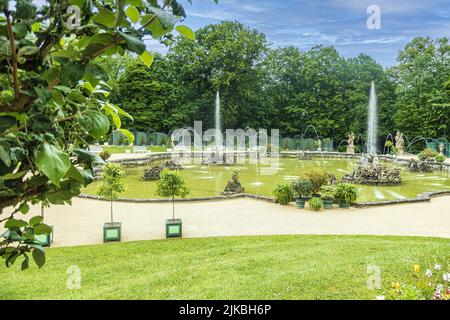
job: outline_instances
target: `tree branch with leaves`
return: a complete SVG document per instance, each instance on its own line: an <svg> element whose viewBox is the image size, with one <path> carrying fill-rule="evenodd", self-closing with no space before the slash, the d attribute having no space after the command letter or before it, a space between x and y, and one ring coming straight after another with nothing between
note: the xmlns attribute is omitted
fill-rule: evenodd
<svg viewBox="0 0 450 320"><path fill-rule="evenodd" d="M153 55L148 51L142 39L148 37L169 45L174 39L172 32L177 28L180 34L192 39L193 32L187 27L176 27L186 16L183 7L175 0L164 1L150 0L119 1L103 0L51 0L39 8L30 0L16 0L14 9L9 0L0 0L0 220L5 222L6 232L1 235L0 254L10 267L18 257L23 257L23 268L28 267L28 252L32 256L40 268L45 260L40 253L45 253L33 237L50 229L42 221L34 218L27 222L14 217L19 213L26 214L29 210L29 204L70 204L73 197L80 194L80 189L93 181L93 167L104 162L98 156L87 151L89 145L106 140L116 130L133 142L132 133L122 127L122 118L132 119L131 115L109 101L108 75L95 58L132 53L139 56L149 68L153 61ZM75 27L68 22L71 17L69 6L77 6L81 12L79 26Z"/></svg>

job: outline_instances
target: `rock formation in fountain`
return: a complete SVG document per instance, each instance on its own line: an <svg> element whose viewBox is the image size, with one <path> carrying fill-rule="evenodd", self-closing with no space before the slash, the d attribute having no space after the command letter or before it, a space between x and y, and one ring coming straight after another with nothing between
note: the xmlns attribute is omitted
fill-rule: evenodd
<svg viewBox="0 0 450 320"><path fill-rule="evenodd" d="M377 103L375 85L372 80L371 88L369 104L368 130L368 135L367 152L368 154L377 155Z"/></svg>
<svg viewBox="0 0 450 320"><path fill-rule="evenodd" d="M395 138L396 142L396 148L398 157L399 156L403 156L404 154L404 148L405 150L403 134L399 131L398 130Z"/></svg>
<svg viewBox="0 0 450 320"><path fill-rule="evenodd" d="M180 164L170 160L164 162L163 165L159 166L152 167L151 169L147 169L144 171L144 175L142 179L145 181L155 181L160 179L161 172L165 169L174 170L182 170L183 168Z"/></svg>
<svg viewBox="0 0 450 320"><path fill-rule="evenodd" d="M367 185L398 185L402 183L401 171L399 168L393 167L383 164L374 164L373 162L366 165L361 165L356 168L351 174L344 176L343 181L353 183Z"/></svg>
<svg viewBox="0 0 450 320"><path fill-rule="evenodd" d="M163 171L163 167L161 166L156 166L150 169L146 169L144 172L144 175L142 179L145 181L155 181L160 179L161 172Z"/></svg>
<svg viewBox="0 0 450 320"><path fill-rule="evenodd" d="M354 145L355 135L352 131L348 136L348 138L347 143L348 141L347 150L347 154L355 154L355 147Z"/></svg>
<svg viewBox="0 0 450 320"><path fill-rule="evenodd" d="M244 193L244 189L239 181L238 174L237 172L233 172L232 179L233 180L229 181L223 193L221 194L226 196L228 195L231 195Z"/></svg>
<svg viewBox="0 0 450 320"><path fill-rule="evenodd" d="M182 170L183 168L180 164L175 162L171 160L170 160L163 162L163 167L164 169L175 170Z"/></svg>
<svg viewBox="0 0 450 320"><path fill-rule="evenodd" d="M430 173L433 172L433 164L430 162L432 161L427 160L421 161L423 160L417 160L412 158L409 160L408 167L409 171L412 172Z"/></svg>

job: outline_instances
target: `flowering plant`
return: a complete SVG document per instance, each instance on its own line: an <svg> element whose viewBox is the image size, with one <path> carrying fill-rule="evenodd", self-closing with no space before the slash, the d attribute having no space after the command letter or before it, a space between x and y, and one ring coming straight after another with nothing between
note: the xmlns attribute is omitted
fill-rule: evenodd
<svg viewBox="0 0 450 320"><path fill-rule="evenodd" d="M423 270L420 265L417 264L412 267L412 277L413 283L401 284L398 282L391 282L391 288L385 292L385 299L392 300L450 300L450 268L448 262L444 268L443 263L436 262L433 267L429 267Z"/></svg>

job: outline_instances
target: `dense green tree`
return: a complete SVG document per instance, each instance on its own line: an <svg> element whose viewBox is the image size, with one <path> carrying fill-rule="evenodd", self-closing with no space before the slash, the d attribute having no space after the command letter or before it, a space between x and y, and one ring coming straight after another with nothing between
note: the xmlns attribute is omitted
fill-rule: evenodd
<svg viewBox="0 0 450 320"><path fill-rule="evenodd" d="M321 136L333 138L336 144L345 139L350 131L357 133L359 146L366 137L369 97L371 82L376 82L379 124L379 146L381 151L388 133L395 134L397 129L404 131L408 137L418 135L436 137L448 135L449 111L448 88L444 85L449 78L448 46L446 40L415 39L399 56L399 65L385 69L370 56L363 54L353 58L345 59L332 47L318 46L304 52L294 47L270 50L263 35L236 22L224 22L217 25L206 26L196 32L196 42L181 39L175 42L166 56L157 58L154 69L148 70L138 63L132 64L120 78L120 102L125 109L137 117L132 127L144 131L149 128L167 132L175 128L192 126L194 120L202 120L206 129L214 126L214 103L216 91L220 91L221 95L223 124L225 128L279 128L283 136L303 135L309 126L313 125ZM315 137L315 132L311 129L306 132L306 137Z"/></svg>
<svg viewBox="0 0 450 320"><path fill-rule="evenodd" d="M266 37L255 30L250 29L237 22L224 22L217 25L210 25L196 31L196 44L182 40L176 43L171 49L167 57L173 61L178 82L186 88L186 95L182 102L188 105L187 110L193 110L195 119L204 121L206 126L213 127L214 107L214 101L217 89L222 97L222 115L224 128L231 128L264 125L266 114L262 104L263 98L261 91L263 83L263 72L262 65L267 49Z"/></svg>
<svg viewBox="0 0 450 320"><path fill-rule="evenodd" d="M434 41L429 38L415 38L411 43L407 44L403 51L399 52L398 63L394 70L397 78L397 112L395 116L395 121L397 128L404 132L410 139L416 136L420 136L437 138L442 136L448 137L450 129L450 102L448 90L448 82L450 78L450 46L446 37Z"/></svg>

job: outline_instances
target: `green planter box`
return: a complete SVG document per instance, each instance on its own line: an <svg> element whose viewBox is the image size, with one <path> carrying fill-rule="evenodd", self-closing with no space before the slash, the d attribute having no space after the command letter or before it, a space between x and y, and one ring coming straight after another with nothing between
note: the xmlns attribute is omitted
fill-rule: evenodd
<svg viewBox="0 0 450 320"><path fill-rule="evenodd" d="M120 242L121 240L121 223L105 223L103 229L103 239L105 243L108 242Z"/></svg>
<svg viewBox="0 0 450 320"><path fill-rule="evenodd" d="M50 247L53 242L53 226L52 228L52 232L49 234L45 235L36 235L35 237L37 241L41 242L42 246L45 247Z"/></svg>
<svg viewBox="0 0 450 320"><path fill-rule="evenodd" d="M182 236L182 221L181 219L177 219L173 220L174 219L168 219L166 222L166 238L181 238Z"/></svg>
<svg viewBox="0 0 450 320"><path fill-rule="evenodd" d="M323 200L324 208L325 209L329 210L332 209L333 209L333 204L334 204L333 200Z"/></svg>
<svg viewBox="0 0 450 320"><path fill-rule="evenodd" d="M345 209L349 209L350 207L350 205L345 202L340 202L339 207L340 208Z"/></svg>
<svg viewBox="0 0 450 320"><path fill-rule="evenodd" d="M303 199L299 198L297 198L295 202L296 202L296 207L299 209L304 209L305 207L305 201Z"/></svg>

